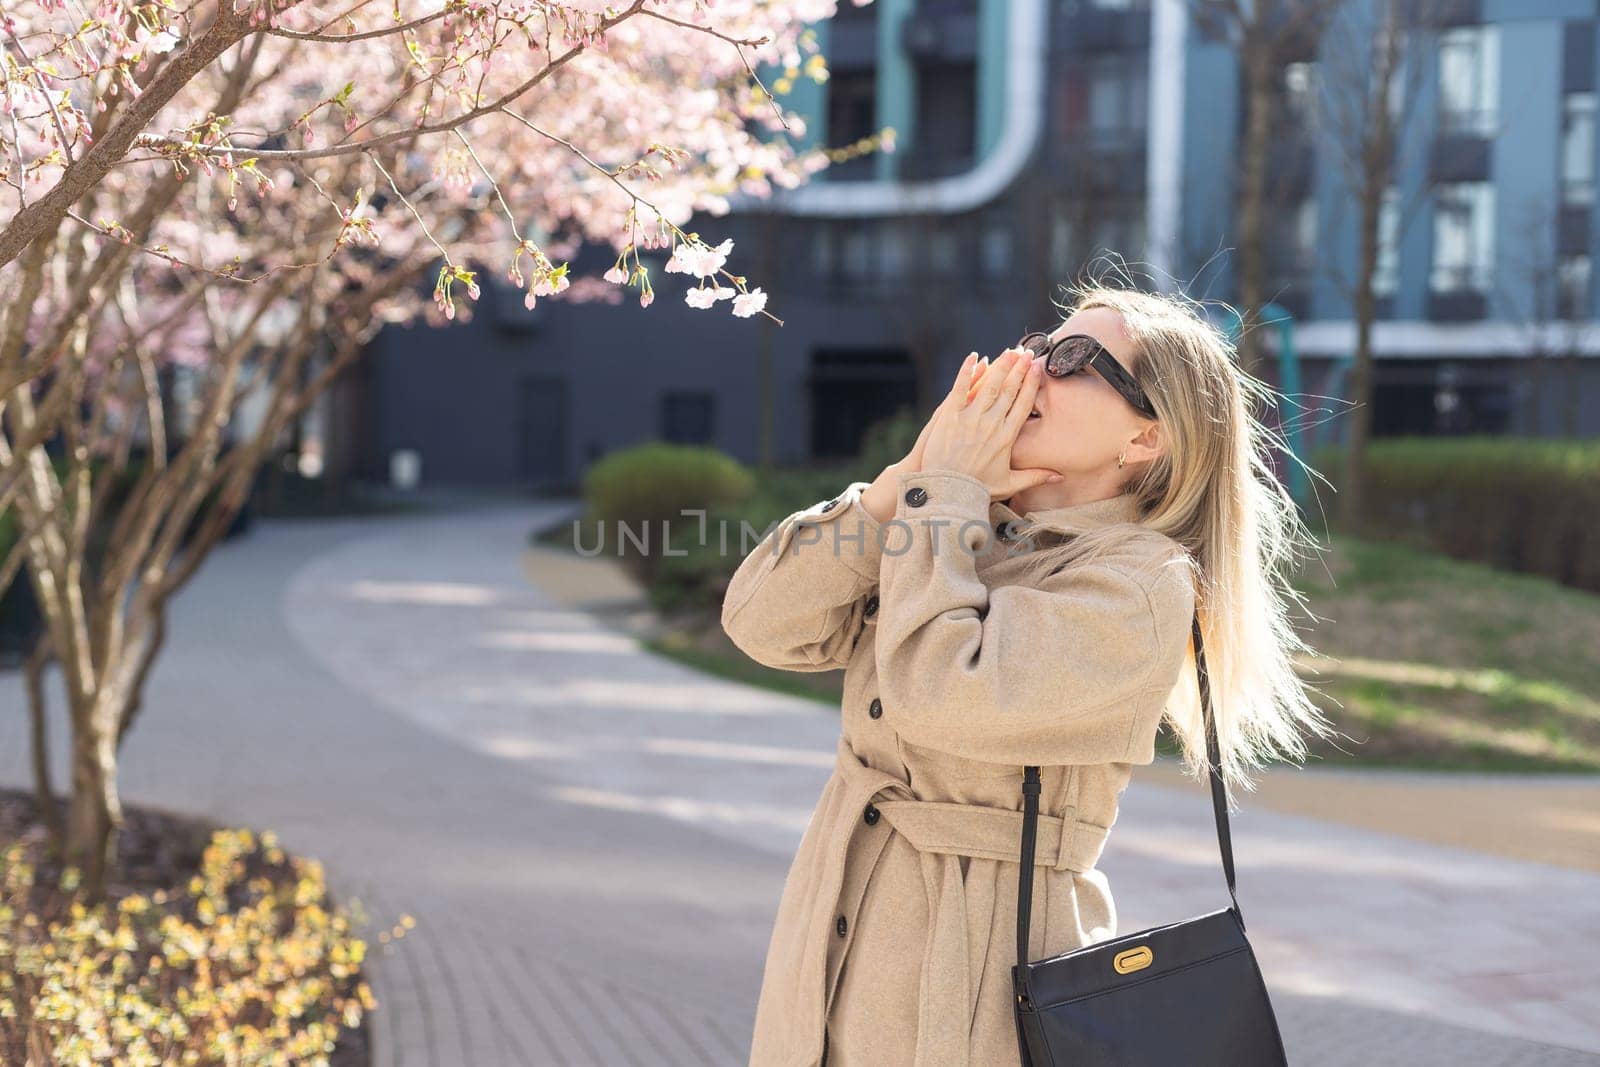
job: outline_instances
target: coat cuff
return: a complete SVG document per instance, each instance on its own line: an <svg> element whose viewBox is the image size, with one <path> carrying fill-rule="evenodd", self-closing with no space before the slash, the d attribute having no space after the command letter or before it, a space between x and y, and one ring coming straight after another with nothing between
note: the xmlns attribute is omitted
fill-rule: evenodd
<svg viewBox="0 0 1600 1067"><path fill-rule="evenodd" d="M819 503L799 514L791 532L791 540L801 527L818 527L815 532L806 534L802 543L814 545L816 550L829 552L847 569L874 584L878 582L883 545L881 524L859 503L862 494L871 482L859 481L852 483L836 497ZM780 549L780 554L789 548L787 539Z"/></svg>
<svg viewBox="0 0 1600 1067"><path fill-rule="evenodd" d="M988 486L975 476L954 470L936 469L902 474L899 479L900 493L893 524L928 533L933 543L943 543L946 533L975 555L986 548L993 533L989 525L991 497Z"/></svg>

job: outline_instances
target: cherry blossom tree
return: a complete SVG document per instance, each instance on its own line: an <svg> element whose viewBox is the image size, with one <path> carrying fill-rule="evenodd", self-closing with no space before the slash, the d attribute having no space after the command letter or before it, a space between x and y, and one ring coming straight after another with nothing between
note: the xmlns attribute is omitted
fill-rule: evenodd
<svg viewBox="0 0 1600 1067"><path fill-rule="evenodd" d="M769 195L854 152L799 149L805 121L763 83L758 67L782 67L781 83L827 76L808 24L834 13L834 0L638 0L623 7L586 0L339 4L322 0L144 5L108 0L89 12L63 0L21 0L0 16L0 220L0 507L16 510L24 535L0 568L0 588L22 573L38 597L46 631L29 667L40 797L92 893L102 891L118 828L117 750L140 710L143 685L164 641L167 606L232 522L273 445L384 323L468 318L482 268L503 270L530 308L542 297L577 299L631 285L648 307L655 289L641 251L671 248L664 272L687 275L686 304L772 318L764 290L729 269L732 241L713 245L682 228L695 214L726 215L729 194ZM67 813L56 816L44 753L45 666L58 666L70 730L72 779ZM573 278L567 258L583 243L604 241L618 254L603 278ZM415 282L432 275L431 299Z"/></svg>

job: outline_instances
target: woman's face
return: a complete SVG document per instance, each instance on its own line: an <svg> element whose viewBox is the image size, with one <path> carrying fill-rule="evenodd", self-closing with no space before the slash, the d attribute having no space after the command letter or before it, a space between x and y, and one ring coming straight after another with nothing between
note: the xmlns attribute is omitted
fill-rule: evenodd
<svg viewBox="0 0 1600 1067"><path fill-rule="evenodd" d="M1092 365L1061 379L1043 375L1033 404L1038 414L1025 422L1014 444L1011 462L1013 469L1048 468L1064 475L1063 486L1093 491L1118 485L1128 480L1134 464L1154 458L1160 451L1153 432L1143 432L1155 424L1136 410ZM1125 333L1119 312L1098 306L1073 313L1051 336L1052 341L1076 334L1088 335L1101 343L1131 374L1137 372L1137 355L1131 339ZM1126 452L1126 466L1118 470L1118 454Z"/></svg>

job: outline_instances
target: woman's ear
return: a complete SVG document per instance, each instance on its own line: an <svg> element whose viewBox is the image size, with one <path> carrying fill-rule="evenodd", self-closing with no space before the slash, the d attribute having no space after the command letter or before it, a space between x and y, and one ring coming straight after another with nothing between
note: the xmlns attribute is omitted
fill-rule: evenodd
<svg viewBox="0 0 1600 1067"><path fill-rule="evenodd" d="M1147 423L1144 429L1131 439L1127 451L1127 459L1132 462L1142 462L1158 459L1165 451L1167 442L1162 423L1158 419Z"/></svg>

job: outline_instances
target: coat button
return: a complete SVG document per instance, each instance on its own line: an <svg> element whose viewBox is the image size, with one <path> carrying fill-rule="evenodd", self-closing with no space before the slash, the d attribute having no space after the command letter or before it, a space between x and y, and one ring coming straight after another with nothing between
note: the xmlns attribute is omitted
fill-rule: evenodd
<svg viewBox="0 0 1600 1067"><path fill-rule="evenodd" d="M864 820L869 825L875 825L879 819L881 814L875 806L868 804L864 811Z"/></svg>
<svg viewBox="0 0 1600 1067"><path fill-rule="evenodd" d="M846 936L847 930L847 921L844 915L840 915L837 920L836 925L836 929L838 934L841 938Z"/></svg>
<svg viewBox="0 0 1600 1067"><path fill-rule="evenodd" d="M869 717L875 720L881 718L883 711L883 706L880 699L874 698L871 702L869 708Z"/></svg>
<svg viewBox="0 0 1600 1067"><path fill-rule="evenodd" d="M828 501L822 505L821 510L824 513L831 511L840 503L837 497Z"/></svg>
<svg viewBox="0 0 1600 1067"><path fill-rule="evenodd" d="M921 507L928 501L928 495L925 489L919 486L915 486L908 490L905 496L905 500L912 507Z"/></svg>
<svg viewBox="0 0 1600 1067"><path fill-rule="evenodd" d="M864 616L869 618L875 615L879 606L879 597L875 594L868 598L864 606L863 612Z"/></svg>

